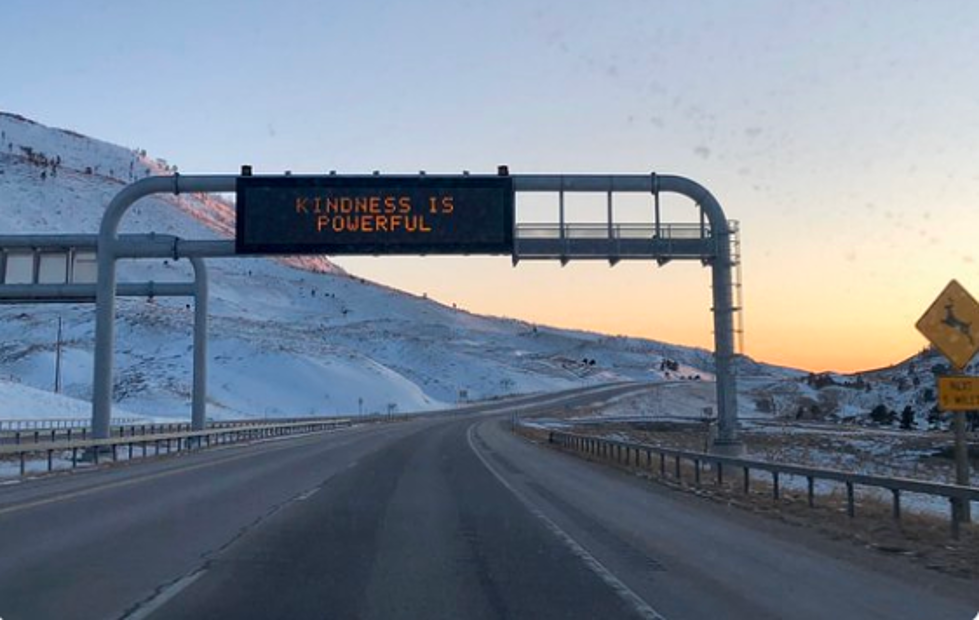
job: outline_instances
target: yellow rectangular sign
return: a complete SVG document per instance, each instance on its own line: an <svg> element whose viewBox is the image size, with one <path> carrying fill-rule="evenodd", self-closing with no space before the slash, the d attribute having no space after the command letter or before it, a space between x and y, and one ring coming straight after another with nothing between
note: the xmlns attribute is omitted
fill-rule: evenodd
<svg viewBox="0 0 979 620"><path fill-rule="evenodd" d="M947 376L938 378L938 406L941 411L968 411L979 410L979 377L963 376Z"/></svg>

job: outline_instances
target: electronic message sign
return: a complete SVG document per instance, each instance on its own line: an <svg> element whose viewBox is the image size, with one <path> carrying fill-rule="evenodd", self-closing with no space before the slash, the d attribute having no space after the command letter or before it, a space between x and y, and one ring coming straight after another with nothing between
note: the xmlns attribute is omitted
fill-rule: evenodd
<svg viewBox="0 0 979 620"><path fill-rule="evenodd" d="M331 176L238 177L236 191L236 253L245 254L511 254L513 247L514 191L512 177L502 176Z"/></svg>

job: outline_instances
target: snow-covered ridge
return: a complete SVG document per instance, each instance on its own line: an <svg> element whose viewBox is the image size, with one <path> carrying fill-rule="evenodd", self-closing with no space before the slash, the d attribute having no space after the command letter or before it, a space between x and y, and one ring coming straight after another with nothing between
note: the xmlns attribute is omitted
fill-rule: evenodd
<svg viewBox="0 0 979 620"><path fill-rule="evenodd" d="M0 111L0 153L33 168L39 180L57 181L59 176L70 183L86 179L119 189L126 184L150 176L174 174L178 168L165 160L151 157L143 150L137 148L129 149L91 138L69 130L49 128L17 114ZM222 198L205 194L192 194L181 196L161 196L159 200L172 204L203 224L208 232L207 237L233 238L235 231L235 207ZM311 271L326 273L343 273L341 269L323 256L282 257L275 260ZM74 232L97 232L98 221L73 221ZM49 230L25 230L21 232L52 232Z"/></svg>

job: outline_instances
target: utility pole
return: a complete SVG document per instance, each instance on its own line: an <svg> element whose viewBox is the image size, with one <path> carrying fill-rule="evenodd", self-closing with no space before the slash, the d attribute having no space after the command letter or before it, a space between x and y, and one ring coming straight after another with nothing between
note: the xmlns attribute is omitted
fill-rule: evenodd
<svg viewBox="0 0 979 620"><path fill-rule="evenodd" d="M59 314L55 354L56 352L55 367L55 372L54 393L61 393L62 386L61 375L62 342L62 333L63 325L62 318Z"/></svg>

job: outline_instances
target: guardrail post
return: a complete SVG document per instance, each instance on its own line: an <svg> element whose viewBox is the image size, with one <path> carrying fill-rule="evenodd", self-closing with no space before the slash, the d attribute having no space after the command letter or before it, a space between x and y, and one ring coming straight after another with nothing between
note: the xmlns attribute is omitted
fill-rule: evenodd
<svg viewBox="0 0 979 620"><path fill-rule="evenodd" d="M77 468L78 452L78 448L73 446L72 451L72 469L73 469Z"/></svg>
<svg viewBox="0 0 979 620"><path fill-rule="evenodd" d="M960 529L958 503L957 498L951 497L949 499L950 504L951 526L951 537L955 540L960 540Z"/></svg>
<svg viewBox="0 0 979 620"><path fill-rule="evenodd" d="M723 486L723 463L719 462L716 462L715 465L717 468L717 486Z"/></svg>
<svg viewBox="0 0 979 620"><path fill-rule="evenodd" d="M700 487L701 481L701 461L698 459L694 459L695 479L695 485Z"/></svg>
<svg viewBox="0 0 979 620"><path fill-rule="evenodd" d="M846 482L847 498L847 512L849 517L854 517L855 515L854 487L853 483L849 481Z"/></svg>
<svg viewBox="0 0 979 620"><path fill-rule="evenodd" d="M773 499L777 501L780 497L779 478L779 471L772 471L773 481Z"/></svg>
<svg viewBox="0 0 979 620"><path fill-rule="evenodd" d="M807 476L807 496L808 505L811 509L814 507L814 478L811 476Z"/></svg>
<svg viewBox="0 0 979 620"><path fill-rule="evenodd" d="M25 475L26 468L25 457L25 453L20 451L19 456L19 471L21 478Z"/></svg>
<svg viewBox="0 0 979 620"><path fill-rule="evenodd" d="M50 472L53 470L53 449L47 449L47 471Z"/></svg>
<svg viewBox="0 0 979 620"><path fill-rule="evenodd" d="M665 453L661 452L659 453L660 467L660 476L665 478L666 474L666 457Z"/></svg>
<svg viewBox="0 0 979 620"><path fill-rule="evenodd" d="M133 444L131 441L128 445L128 460L132 460L133 458Z"/></svg>
<svg viewBox="0 0 979 620"><path fill-rule="evenodd" d="M743 467L743 492L748 495L750 491L750 467Z"/></svg>
<svg viewBox="0 0 979 620"><path fill-rule="evenodd" d="M675 476L677 481L682 481L681 470L681 463L680 458L677 454L675 457Z"/></svg>
<svg viewBox="0 0 979 620"><path fill-rule="evenodd" d="M901 500L900 489L891 489L892 493L893 501L893 506L892 515L895 520L900 520L901 516Z"/></svg>

